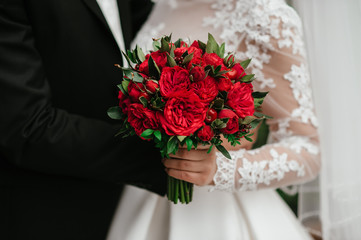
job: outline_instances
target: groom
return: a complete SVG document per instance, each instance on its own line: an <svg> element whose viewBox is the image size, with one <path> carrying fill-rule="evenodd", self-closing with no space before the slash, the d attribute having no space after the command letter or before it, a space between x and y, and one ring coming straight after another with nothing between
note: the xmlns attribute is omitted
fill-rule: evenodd
<svg viewBox="0 0 361 240"><path fill-rule="evenodd" d="M117 104L116 84L120 82L121 74L114 66L115 63L122 63L122 58L118 46L120 42L119 34L123 36L126 48L151 9L151 4L144 0L113 1L120 8L112 14L119 15L123 32L118 30L118 35L113 33L116 25L108 23L100 7L102 0L0 0L0 180L0 239L9 240L25 239L70 240L92 239L100 240L105 238L124 183L131 184L148 189L159 194L165 194L165 174L157 150L148 144L135 138L123 140L114 137L118 127L107 118L106 109Z"/></svg>

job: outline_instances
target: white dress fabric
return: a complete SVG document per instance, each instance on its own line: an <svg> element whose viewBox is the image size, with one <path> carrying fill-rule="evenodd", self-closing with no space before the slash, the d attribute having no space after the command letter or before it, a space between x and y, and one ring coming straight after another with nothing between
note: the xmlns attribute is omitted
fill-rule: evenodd
<svg viewBox="0 0 361 240"><path fill-rule="evenodd" d="M188 205L174 204L152 193L133 187L126 187L108 235L108 240L125 239L147 240L184 239L197 240L208 239L246 240L250 239L263 240L311 239L302 226L287 206L274 190L275 188L304 183L315 178L320 170L320 159L316 117L314 113L310 80L304 47L301 22L296 12L282 0L180 0L176 1L157 1L151 15L139 33L134 42L144 49L151 50L151 39L171 34L174 41L179 38L206 41L208 32L212 34L218 42L226 42L227 51L234 51L239 61L251 58L250 72L257 75L253 85L255 90L270 91L263 105L264 113L274 117L267 122L270 127L269 143L259 149L231 151L232 161L217 153L217 172L214 178L215 187L195 188L193 201Z"/></svg>

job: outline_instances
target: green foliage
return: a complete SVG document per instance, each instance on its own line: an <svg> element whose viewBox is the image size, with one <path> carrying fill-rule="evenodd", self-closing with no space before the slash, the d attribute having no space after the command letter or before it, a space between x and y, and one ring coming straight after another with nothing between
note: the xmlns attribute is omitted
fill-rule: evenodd
<svg viewBox="0 0 361 240"><path fill-rule="evenodd" d="M156 63L151 56L150 56L148 60L149 72L149 74L150 76L155 78L155 79L159 80L160 76L160 71Z"/></svg>
<svg viewBox="0 0 361 240"><path fill-rule="evenodd" d="M252 59L248 59L244 61L239 64L245 69L247 68L250 63Z"/></svg>
<svg viewBox="0 0 361 240"><path fill-rule="evenodd" d="M174 58L169 55L169 53L167 53L167 64L169 67L173 67L177 65L177 64L174 59Z"/></svg>
<svg viewBox="0 0 361 240"><path fill-rule="evenodd" d="M137 60L141 63L141 62L145 61L146 57L145 59L145 55L140 47L136 46L135 51L136 56Z"/></svg>
<svg viewBox="0 0 361 240"><path fill-rule="evenodd" d="M251 75L245 75L245 76L241 78L241 82L245 83L249 83L253 81L255 79L254 76L256 75L253 74L249 74Z"/></svg>
<svg viewBox="0 0 361 240"><path fill-rule="evenodd" d="M123 113L120 107L118 106L113 106L115 107L110 107L107 111L108 116L112 119L118 120L123 119L125 115Z"/></svg>

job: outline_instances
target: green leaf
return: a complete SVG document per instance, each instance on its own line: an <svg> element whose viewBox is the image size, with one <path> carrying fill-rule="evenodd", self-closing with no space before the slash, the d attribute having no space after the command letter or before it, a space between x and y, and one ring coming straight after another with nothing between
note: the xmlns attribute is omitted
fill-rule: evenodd
<svg viewBox="0 0 361 240"><path fill-rule="evenodd" d="M150 76L154 77L158 80L160 76L160 71L157 65L151 56L150 56L148 61L149 71Z"/></svg>
<svg viewBox="0 0 361 240"><path fill-rule="evenodd" d="M218 47L216 54L217 52L217 54L220 58L224 58L225 50L225 43L222 43L220 47Z"/></svg>
<svg viewBox="0 0 361 240"><path fill-rule="evenodd" d="M170 55L173 59L175 57L174 50L177 48L173 45L172 44L170 51Z"/></svg>
<svg viewBox="0 0 361 240"><path fill-rule="evenodd" d="M174 136L172 136L169 140L167 144L167 154L173 153L177 148L178 144L178 139Z"/></svg>
<svg viewBox="0 0 361 240"><path fill-rule="evenodd" d="M183 142L186 137L187 139L187 136L177 136L178 140L181 142Z"/></svg>
<svg viewBox="0 0 361 240"><path fill-rule="evenodd" d="M182 55L183 59L184 58L189 55L188 51L186 50Z"/></svg>
<svg viewBox="0 0 361 240"><path fill-rule="evenodd" d="M225 118L221 119L217 119L215 120L211 123L211 127L214 129L221 129L226 127L228 122L229 118Z"/></svg>
<svg viewBox="0 0 361 240"><path fill-rule="evenodd" d="M255 109L259 107L260 107L264 100L264 98L254 98L254 107Z"/></svg>
<svg viewBox="0 0 361 240"><path fill-rule="evenodd" d="M143 132L141 135L141 137L145 138L151 136L154 132L154 130L152 129L147 129L144 131Z"/></svg>
<svg viewBox="0 0 361 240"><path fill-rule="evenodd" d="M269 92L253 92L252 95L253 98L262 98L266 97Z"/></svg>
<svg viewBox="0 0 361 240"><path fill-rule="evenodd" d="M110 107L107 111L108 116L112 119L116 119L117 120L122 119L124 115L120 107L118 106L113 106L115 107Z"/></svg>
<svg viewBox="0 0 361 240"><path fill-rule="evenodd" d="M217 98L214 102L212 107L217 110L222 110L224 107L224 100L220 98Z"/></svg>
<svg viewBox="0 0 361 240"><path fill-rule="evenodd" d="M214 145L211 145L207 152L209 154L212 150Z"/></svg>
<svg viewBox="0 0 361 240"><path fill-rule="evenodd" d="M170 51L169 42L167 42L165 38L161 38L161 46L160 51L163 52L167 52L169 53Z"/></svg>
<svg viewBox="0 0 361 240"><path fill-rule="evenodd" d="M257 119L259 119L253 116L247 116L243 119L239 119L240 123L241 121L241 124L247 125L245 124L249 124L253 121Z"/></svg>
<svg viewBox="0 0 361 240"><path fill-rule="evenodd" d="M193 143L192 139L190 138L186 138L186 140L187 150L190 151L192 147Z"/></svg>
<svg viewBox="0 0 361 240"><path fill-rule="evenodd" d="M144 54L141 48L137 46L136 47L136 55L139 61L142 62L146 60L144 59L146 59Z"/></svg>
<svg viewBox="0 0 361 240"><path fill-rule="evenodd" d="M249 74L251 75L247 75L241 78L241 81L245 83L248 83L253 81L254 79L255 74Z"/></svg>
<svg viewBox="0 0 361 240"><path fill-rule="evenodd" d="M177 65L173 57L171 57L167 52L167 63L169 67L173 67Z"/></svg>
<svg viewBox="0 0 361 240"><path fill-rule="evenodd" d="M176 48L180 48L181 46L182 39L178 39L174 44Z"/></svg>
<svg viewBox="0 0 361 240"><path fill-rule="evenodd" d="M162 135L160 131L159 130L155 130L157 131L154 131L154 135L160 142L162 139Z"/></svg>
<svg viewBox="0 0 361 240"><path fill-rule="evenodd" d="M206 52L206 47L207 45L203 42L199 40L198 39L198 44L200 49L204 52Z"/></svg>
<svg viewBox="0 0 361 240"><path fill-rule="evenodd" d="M128 92L128 88L130 81L123 79L123 81L121 83L122 86L125 91Z"/></svg>
<svg viewBox="0 0 361 240"><path fill-rule="evenodd" d="M220 65L219 65L215 68L214 73L216 74L220 71L222 66Z"/></svg>
<svg viewBox="0 0 361 240"><path fill-rule="evenodd" d="M267 115L259 112L255 112L254 115L255 116L259 118L272 119L273 117Z"/></svg>
<svg viewBox="0 0 361 240"><path fill-rule="evenodd" d="M135 53L129 50L127 50L127 54L128 58L134 63L137 63Z"/></svg>
<svg viewBox="0 0 361 240"><path fill-rule="evenodd" d="M194 55L194 53L192 53L188 55L183 59L182 65L183 63L184 65L190 62L192 59Z"/></svg>
<svg viewBox="0 0 361 240"><path fill-rule="evenodd" d="M128 94L123 87L122 84L118 84L117 86L123 94L127 95Z"/></svg>
<svg viewBox="0 0 361 240"><path fill-rule="evenodd" d="M143 96L142 96L138 98L140 99L139 100L145 108L148 106L148 100Z"/></svg>
<svg viewBox="0 0 361 240"><path fill-rule="evenodd" d="M129 66L133 65L131 64L131 60L127 54L125 52L121 51L125 58L128 63Z"/></svg>
<svg viewBox="0 0 361 240"><path fill-rule="evenodd" d="M158 51L161 47L161 43L160 45L159 41L153 41L152 45L154 50L154 51Z"/></svg>
<svg viewBox="0 0 361 240"><path fill-rule="evenodd" d="M162 37L168 42L172 42L171 41L172 34L168 35L170 36L166 36Z"/></svg>
<svg viewBox="0 0 361 240"><path fill-rule="evenodd" d="M231 159L232 159L228 151L221 145L216 145L216 147L226 158Z"/></svg>
<svg viewBox="0 0 361 240"><path fill-rule="evenodd" d="M135 82L137 82L142 83L144 80L144 78L137 72L131 69L127 68L122 68L123 72L124 75Z"/></svg>
<svg viewBox="0 0 361 240"><path fill-rule="evenodd" d="M239 64L245 69L247 68L250 63L252 59L248 59L244 61Z"/></svg>
<svg viewBox="0 0 361 240"><path fill-rule="evenodd" d="M253 142L253 139L251 138L247 135L248 136L244 136L245 139L250 142Z"/></svg>
<svg viewBox="0 0 361 240"><path fill-rule="evenodd" d="M259 123L263 121L263 119L257 119L255 120L250 123L251 127L251 129L255 129L257 127Z"/></svg>
<svg viewBox="0 0 361 240"><path fill-rule="evenodd" d="M219 48L219 47L216 41L213 36L209 33L208 34L208 39L206 47L206 52L209 53L216 53L218 48Z"/></svg>

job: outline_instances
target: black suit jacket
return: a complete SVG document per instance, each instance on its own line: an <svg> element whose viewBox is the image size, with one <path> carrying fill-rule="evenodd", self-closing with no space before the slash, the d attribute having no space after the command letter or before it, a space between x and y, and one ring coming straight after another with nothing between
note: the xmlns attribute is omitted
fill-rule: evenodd
<svg viewBox="0 0 361 240"><path fill-rule="evenodd" d="M121 56L115 41L95 0L0 0L0 239L52 239L104 239L117 204L123 183L128 183L149 189L163 195L165 191L166 176L160 162L159 151L150 144L141 141L136 137L123 140L114 137L117 130L117 123L109 120L106 114L108 107L117 105L117 94L116 85L120 83L121 73L113 65L121 62ZM140 0L118 1L119 8L125 41L128 48L134 32L144 20L151 7L148 1Z"/></svg>

